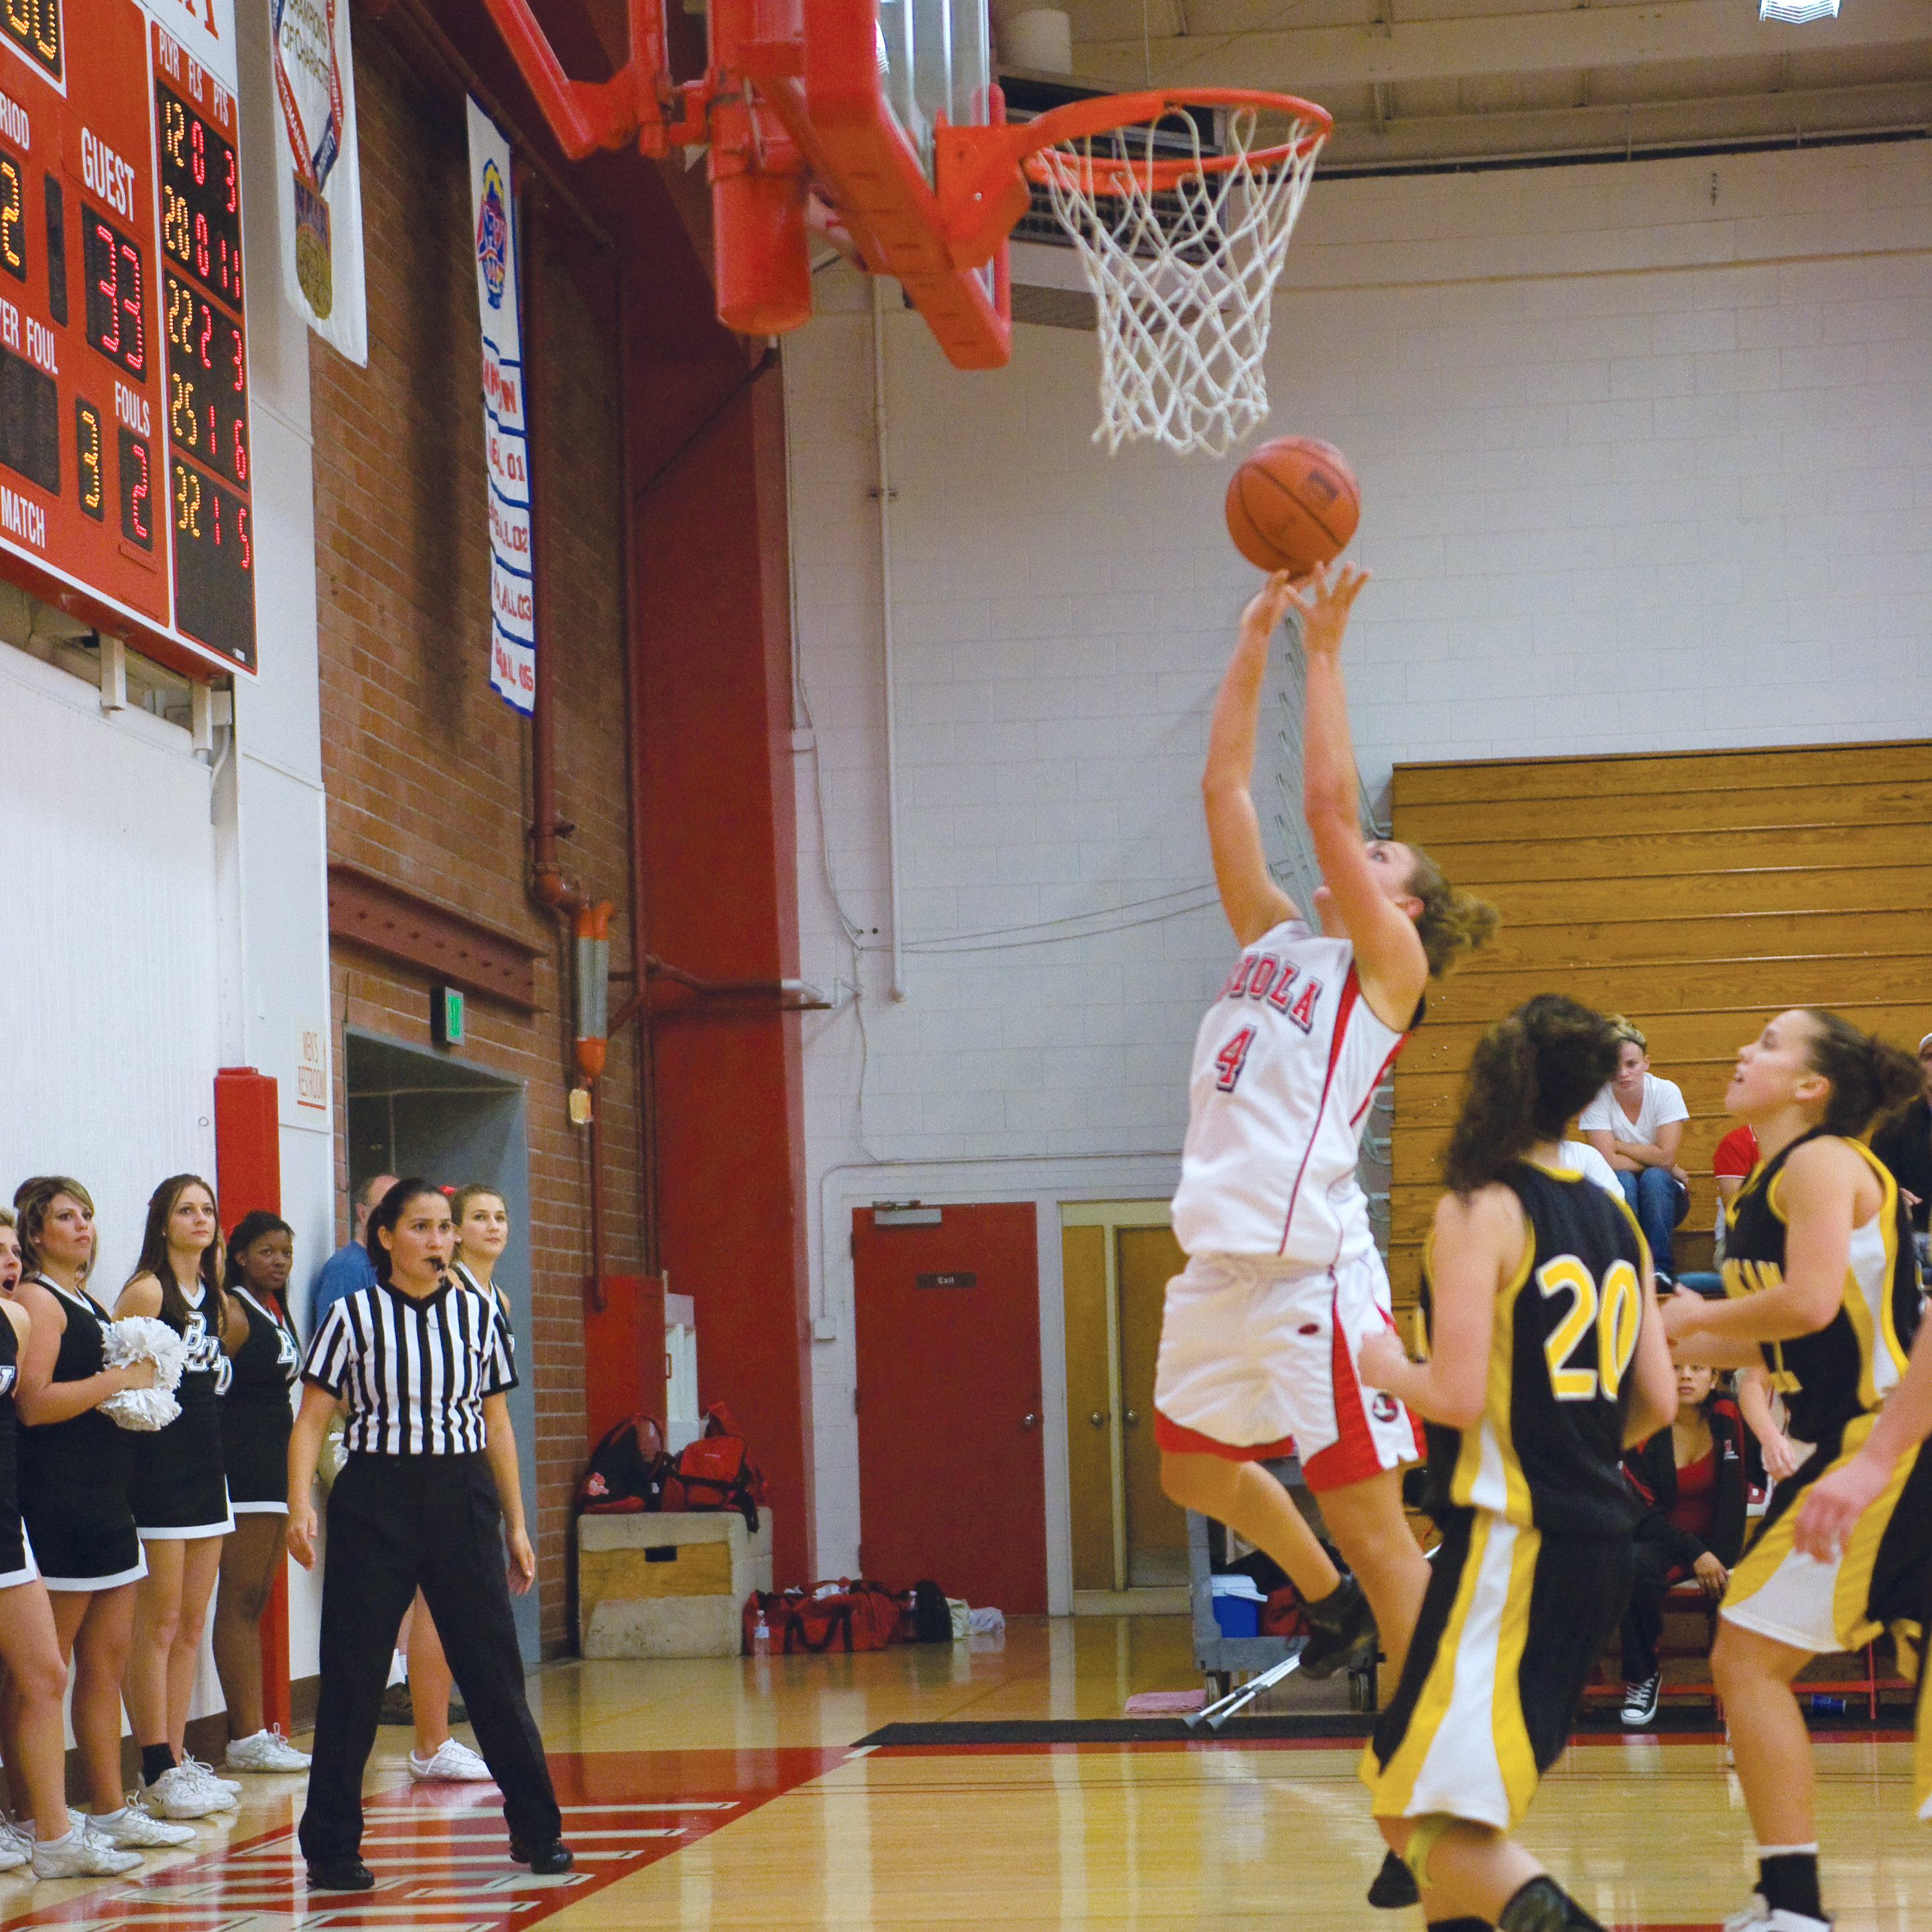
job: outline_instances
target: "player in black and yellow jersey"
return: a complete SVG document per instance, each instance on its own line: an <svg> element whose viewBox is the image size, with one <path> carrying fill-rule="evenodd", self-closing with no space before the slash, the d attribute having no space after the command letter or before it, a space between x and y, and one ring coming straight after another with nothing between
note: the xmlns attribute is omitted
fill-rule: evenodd
<svg viewBox="0 0 1932 1932"><path fill-rule="evenodd" d="M1565 1125L1614 1072L1618 1044L1607 1019L1560 996L1544 994L1490 1029L1473 1056L1461 1112L1443 1160L1450 1191L1438 1204L1423 1270L1432 1359L1410 1364L1393 1333L1372 1338L1359 1358L1363 1380L1396 1395L1426 1421L1433 1513L1442 1533L1420 1620L1393 1702L1378 1724L1362 1767L1384 1837L1414 1871L1432 1932L1557 1932L1597 1923L1508 1835L1565 1742L1593 1662L1624 1612L1630 1586L1635 1498L1618 1469L1622 1449L1672 1420L1677 1399L1644 1241L1626 1205L1561 1162Z"/></svg>
<svg viewBox="0 0 1932 1932"><path fill-rule="evenodd" d="M1756 1537L1730 1576L1712 1661L1760 1854L1760 1885L1752 1907L1732 1923L1776 1932L1820 1932L1822 1928L1809 1738L1790 1684L1812 1654L1861 1647L1888 1623L1922 1621L1932 1587L1932 1460L1916 1447L1897 1455L1833 1561L1823 1563L1796 1545L1798 1508L1810 1486L1856 1462L1904 1373L1922 1306L1917 1268L1895 1181L1857 1137L1918 1090L1916 1062L1829 1012L1807 1007L1782 1012L1738 1053L1726 1104L1756 1133L1761 1160L1728 1209L1723 1302L1680 1294L1665 1309L1665 1324L1678 1360L1724 1367L1767 1364L1805 1460L1778 1490Z"/></svg>

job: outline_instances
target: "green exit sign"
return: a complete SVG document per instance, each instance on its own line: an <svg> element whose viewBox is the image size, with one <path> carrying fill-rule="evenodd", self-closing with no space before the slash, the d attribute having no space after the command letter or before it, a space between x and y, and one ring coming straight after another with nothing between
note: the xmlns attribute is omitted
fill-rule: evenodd
<svg viewBox="0 0 1932 1932"><path fill-rule="evenodd" d="M460 1046L465 1038L465 996L460 989L446 986L432 987L430 1020L433 1040L441 1047Z"/></svg>

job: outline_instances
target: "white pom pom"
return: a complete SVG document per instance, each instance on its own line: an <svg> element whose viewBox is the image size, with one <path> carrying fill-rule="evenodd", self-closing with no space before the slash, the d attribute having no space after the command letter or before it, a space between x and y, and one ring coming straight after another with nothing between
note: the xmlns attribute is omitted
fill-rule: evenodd
<svg viewBox="0 0 1932 1932"><path fill-rule="evenodd" d="M188 1362L187 1343L168 1324L156 1318L134 1315L104 1325L104 1360L110 1368L151 1360L156 1366L156 1381L153 1388L122 1390L100 1405L100 1411L122 1428L140 1432L156 1432L178 1418L182 1410L174 1394Z"/></svg>

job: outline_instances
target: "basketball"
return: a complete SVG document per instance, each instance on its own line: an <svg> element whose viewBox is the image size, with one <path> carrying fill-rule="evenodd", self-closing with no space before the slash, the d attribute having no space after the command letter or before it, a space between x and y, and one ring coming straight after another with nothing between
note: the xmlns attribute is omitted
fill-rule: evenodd
<svg viewBox="0 0 1932 1932"><path fill-rule="evenodd" d="M1356 530L1360 514L1360 490L1348 461L1336 447L1318 439L1297 436L1274 439L1259 446L1240 464L1228 485L1224 508L1228 532L1236 547L1250 562L1269 572L1286 568L1300 576L1337 556Z"/></svg>

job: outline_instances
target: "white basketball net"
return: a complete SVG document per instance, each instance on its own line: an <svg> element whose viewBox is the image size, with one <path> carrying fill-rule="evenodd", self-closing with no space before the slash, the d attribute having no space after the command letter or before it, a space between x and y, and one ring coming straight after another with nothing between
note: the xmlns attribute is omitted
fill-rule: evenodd
<svg viewBox="0 0 1932 1932"><path fill-rule="evenodd" d="M1102 421L1094 436L1115 452L1123 441L1153 437L1181 453L1222 454L1268 416L1264 359L1269 337L1270 300L1322 142L1322 130L1300 120L1267 144L1288 152L1271 166L1254 161L1256 112L1244 106L1226 115L1225 170L1185 173L1172 190L1150 190L1143 178L1117 170L1124 160L1135 166L1207 156L1196 116L1175 115L1163 123L1164 136L1150 123L1046 147L1036 156L1054 212L1078 249L1098 304Z"/></svg>

